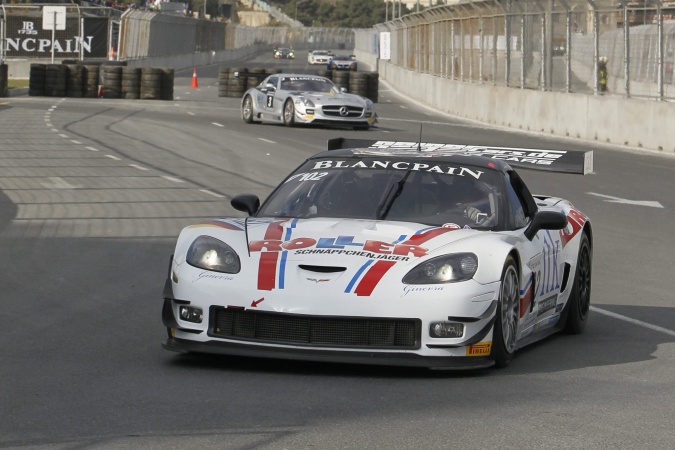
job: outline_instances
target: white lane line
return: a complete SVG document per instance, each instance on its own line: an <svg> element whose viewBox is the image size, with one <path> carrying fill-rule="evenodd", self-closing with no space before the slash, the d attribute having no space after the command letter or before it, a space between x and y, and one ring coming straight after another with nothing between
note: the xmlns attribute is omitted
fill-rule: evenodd
<svg viewBox="0 0 675 450"><path fill-rule="evenodd" d="M55 132L59 132L59 130L55 128L52 128L51 131Z"/></svg>
<svg viewBox="0 0 675 450"><path fill-rule="evenodd" d="M611 203L627 204L629 205L644 206L658 208L664 208L658 201L634 200L625 199L608 195L591 192L588 192L589 195L597 196L605 199L604 201Z"/></svg>
<svg viewBox="0 0 675 450"><path fill-rule="evenodd" d="M87 149L91 151L98 152L99 150L93 147L84 147Z"/></svg>
<svg viewBox="0 0 675 450"><path fill-rule="evenodd" d="M278 143L277 142L263 138L258 138L259 140L269 143L274 144Z"/></svg>
<svg viewBox="0 0 675 450"><path fill-rule="evenodd" d="M407 107L403 105L400 105L400 108L403 109L407 109Z"/></svg>
<svg viewBox="0 0 675 450"><path fill-rule="evenodd" d="M595 307L591 306L590 310L616 319L621 320L637 325L656 331L675 337L675 331L671 330L661 327L645 322L615 313Z"/></svg>
<svg viewBox="0 0 675 450"><path fill-rule="evenodd" d="M104 155L107 157L114 160L118 160L119 162L120 158L116 157L117 156L106 154L108 155Z"/></svg>
<svg viewBox="0 0 675 450"><path fill-rule="evenodd" d="M224 196L214 192L204 189L200 189L200 191L213 196L223 198Z"/></svg>
<svg viewBox="0 0 675 450"><path fill-rule="evenodd" d="M59 136L64 138L68 138L69 136L65 134L59 134Z"/></svg>
<svg viewBox="0 0 675 450"><path fill-rule="evenodd" d="M178 183L183 183L184 181L173 177L167 176L162 176L162 178L164 178L170 181Z"/></svg>
<svg viewBox="0 0 675 450"><path fill-rule="evenodd" d="M82 144L82 142L75 140L71 140L72 143L77 144Z"/></svg>
<svg viewBox="0 0 675 450"><path fill-rule="evenodd" d="M149 169L136 164L129 164L129 166L137 169L145 171L149 170Z"/></svg>
<svg viewBox="0 0 675 450"><path fill-rule="evenodd" d="M193 116L197 115L196 114L192 112L188 111L187 114Z"/></svg>
<svg viewBox="0 0 675 450"><path fill-rule="evenodd" d="M219 123L213 122L212 124L219 127L223 127L225 126Z"/></svg>

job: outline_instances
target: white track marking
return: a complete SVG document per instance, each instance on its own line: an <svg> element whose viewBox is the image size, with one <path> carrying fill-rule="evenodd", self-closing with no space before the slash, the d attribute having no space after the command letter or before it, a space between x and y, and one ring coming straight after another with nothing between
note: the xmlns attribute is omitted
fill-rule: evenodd
<svg viewBox="0 0 675 450"><path fill-rule="evenodd" d="M597 196L606 199L605 202L624 204L640 206L644 206L658 208L665 208L657 201L644 201L623 199L621 198L603 194L588 192L589 195Z"/></svg>
<svg viewBox="0 0 675 450"><path fill-rule="evenodd" d="M59 134L59 136L64 138L68 138L69 136L65 134Z"/></svg>
<svg viewBox="0 0 675 450"><path fill-rule="evenodd" d="M214 192L204 189L200 189L200 191L213 196L223 198L224 196Z"/></svg>
<svg viewBox="0 0 675 450"><path fill-rule="evenodd" d="M98 152L99 150L93 147L84 147L87 149L91 151Z"/></svg>
<svg viewBox="0 0 675 450"><path fill-rule="evenodd" d="M107 157L114 160L118 160L119 162L120 158L116 157L117 156L106 154L108 155L104 155Z"/></svg>
<svg viewBox="0 0 675 450"><path fill-rule="evenodd" d="M162 176L162 178L164 178L170 181L178 183L183 183L184 181L173 177L167 176Z"/></svg>
<svg viewBox="0 0 675 450"><path fill-rule="evenodd" d="M671 330L628 317L595 307L591 306L590 310L616 319L621 320L640 326L675 337L675 331Z"/></svg>
<svg viewBox="0 0 675 450"><path fill-rule="evenodd" d="M71 142L75 144L80 144L81 146L82 142L75 140L71 140Z"/></svg>
<svg viewBox="0 0 675 450"><path fill-rule="evenodd" d="M213 122L212 124L219 127L223 127L225 126L219 123Z"/></svg>
<svg viewBox="0 0 675 450"><path fill-rule="evenodd" d="M137 169L145 171L149 170L149 169L136 164L129 164L129 166Z"/></svg>
<svg viewBox="0 0 675 450"><path fill-rule="evenodd" d="M187 114L193 116L197 115L193 112L188 111Z"/></svg>
<svg viewBox="0 0 675 450"><path fill-rule="evenodd" d="M269 143L274 144L278 143L277 142L263 138L258 138L259 140Z"/></svg>

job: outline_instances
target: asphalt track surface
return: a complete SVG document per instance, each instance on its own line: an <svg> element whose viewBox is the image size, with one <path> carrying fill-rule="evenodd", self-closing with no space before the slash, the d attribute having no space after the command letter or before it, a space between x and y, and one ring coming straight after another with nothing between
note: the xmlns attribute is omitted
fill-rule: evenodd
<svg viewBox="0 0 675 450"><path fill-rule="evenodd" d="M380 85L379 127L366 132L244 124L240 117L238 98L217 98L217 67L198 68L199 89L190 88L192 70L177 74L174 102L17 97L0 101L0 448L39 449L121 449L442 448L666 449L675 446L675 241L675 157L509 131L439 115L398 96L388 85ZM307 156L324 148L326 139L337 136L416 141L423 123L423 141L557 149L594 149L595 174L582 176L519 170L533 192L566 197L594 220L593 307L585 334L577 336L555 336L518 352L508 369L455 372L173 354L159 347L165 333L160 318L163 285L175 238L183 226L212 217L239 214L229 206L229 197L245 191L263 196ZM253 67L279 65L304 71L303 53L296 62L270 60L266 55L238 65Z"/></svg>

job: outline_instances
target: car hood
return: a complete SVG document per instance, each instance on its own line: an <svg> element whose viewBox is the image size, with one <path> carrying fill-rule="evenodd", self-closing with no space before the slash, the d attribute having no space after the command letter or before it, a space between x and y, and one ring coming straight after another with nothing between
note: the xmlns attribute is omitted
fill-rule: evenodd
<svg viewBox="0 0 675 450"><path fill-rule="evenodd" d="M326 93L302 92L293 92L291 95L303 97L310 100L316 104L325 105L351 105L364 107L365 102L363 98L355 94L343 93L338 94Z"/></svg>

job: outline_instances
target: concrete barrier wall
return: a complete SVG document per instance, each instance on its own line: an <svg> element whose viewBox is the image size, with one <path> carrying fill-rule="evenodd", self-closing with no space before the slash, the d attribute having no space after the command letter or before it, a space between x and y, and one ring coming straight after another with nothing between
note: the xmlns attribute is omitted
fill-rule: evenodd
<svg viewBox="0 0 675 450"><path fill-rule="evenodd" d="M540 132L556 136L565 136L587 140L655 150L671 153L675 151L675 104L661 101L620 97L611 95L601 96L547 92L461 82L408 70L380 60L378 64L381 80L399 93L437 110L454 115L487 123L521 130Z"/></svg>

